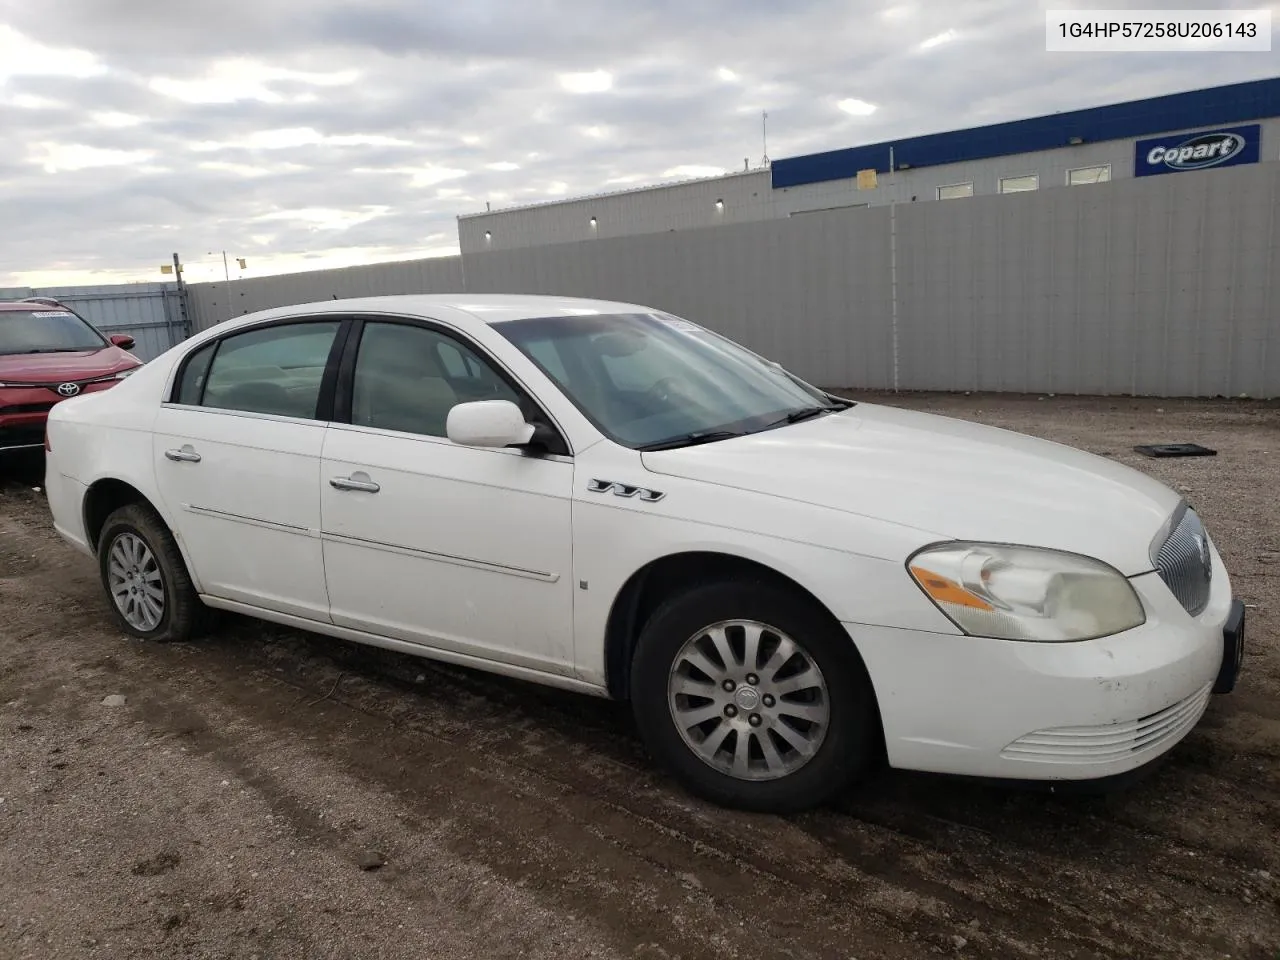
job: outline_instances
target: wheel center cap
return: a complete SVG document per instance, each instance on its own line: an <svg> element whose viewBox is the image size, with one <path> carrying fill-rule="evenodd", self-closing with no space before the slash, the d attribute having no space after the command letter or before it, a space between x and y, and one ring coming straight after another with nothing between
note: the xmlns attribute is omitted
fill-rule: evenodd
<svg viewBox="0 0 1280 960"><path fill-rule="evenodd" d="M734 698L737 705L740 709L748 711L756 709L760 701L760 694L755 688L747 686L740 686L735 693Z"/></svg>

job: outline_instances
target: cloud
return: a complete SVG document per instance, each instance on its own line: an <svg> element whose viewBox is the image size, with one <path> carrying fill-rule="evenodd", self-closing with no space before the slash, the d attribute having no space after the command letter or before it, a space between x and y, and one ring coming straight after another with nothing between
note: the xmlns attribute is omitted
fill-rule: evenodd
<svg viewBox="0 0 1280 960"><path fill-rule="evenodd" d="M33 76L60 76L87 78L102 74L107 69L96 55L87 50L42 43L0 21L0 85L16 77Z"/></svg>
<svg viewBox="0 0 1280 960"><path fill-rule="evenodd" d="M165 96L191 104L233 103L242 100L259 100L269 103L280 103L290 99L303 103L317 97L313 89L354 84L361 74L355 69L327 72L313 72L285 69L241 58L213 62L202 75L182 78L167 76L152 77L147 84L151 89Z"/></svg>
<svg viewBox="0 0 1280 960"><path fill-rule="evenodd" d="M952 42L959 38L959 34L954 30L949 29L929 37L918 44L918 50L928 50L941 45Z"/></svg>
<svg viewBox="0 0 1280 960"><path fill-rule="evenodd" d="M610 90L613 85L613 78L611 74L602 70L582 73L564 73L559 75L558 79L562 88L572 93L595 93Z"/></svg>
<svg viewBox="0 0 1280 960"><path fill-rule="evenodd" d="M32 144L29 151L29 158L47 173L53 174L69 171L76 171L104 167L130 166L142 164L154 156L154 151L138 150L134 151L107 149L75 143L66 144L47 142Z"/></svg>
<svg viewBox="0 0 1280 960"><path fill-rule="evenodd" d="M860 117L869 116L874 113L877 109L876 105L867 102L856 98L848 98L840 100L837 104L837 107L844 112L851 115Z"/></svg>
<svg viewBox="0 0 1280 960"><path fill-rule="evenodd" d="M220 252L251 258L248 274L452 249L459 214L741 169L762 157L761 112L769 112L767 153L776 158L1271 75L1268 57L1197 54L1192 75L1182 55L1050 55L1043 51L1043 11L1018 0L889 0L795 0L782 9L766 0L649 0L642 4L610 0L478 0L449 4L396 0L184 0L179 17L161 0L0 2L0 224L0 287L36 276L153 279L175 249L191 262L187 279L222 278Z"/></svg>

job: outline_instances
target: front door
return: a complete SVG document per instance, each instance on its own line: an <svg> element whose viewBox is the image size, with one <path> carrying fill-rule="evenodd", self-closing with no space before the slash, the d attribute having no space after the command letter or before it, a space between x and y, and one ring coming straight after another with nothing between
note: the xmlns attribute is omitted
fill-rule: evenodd
<svg viewBox="0 0 1280 960"><path fill-rule="evenodd" d="M533 457L516 450L474 449L453 444L446 437L447 412L457 403L473 399L509 399L525 407L528 403L476 347L433 325L395 321L365 321L350 377L349 424L333 423L324 440L320 490L324 561L333 623L480 658L563 675L573 675L571 509L573 466L568 457Z"/></svg>
<svg viewBox="0 0 1280 960"><path fill-rule="evenodd" d="M268 325L233 334L199 349L183 366L172 403L164 403L155 424L153 454L159 490L205 594L320 621L329 619L320 535L320 461L326 425L316 416L322 383L341 320L320 319Z"/></svg>

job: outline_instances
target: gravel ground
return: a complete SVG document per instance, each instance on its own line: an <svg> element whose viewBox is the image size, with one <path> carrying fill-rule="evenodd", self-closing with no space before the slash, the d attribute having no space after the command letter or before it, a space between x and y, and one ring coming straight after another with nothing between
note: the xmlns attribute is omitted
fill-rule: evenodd
<svg viewBox="0 0 1280 960"><path fill-rule="evenodd" d="M1214 699L1203 721L1151 777L1127 791L1096 798L997 788L888 771L829 808L790 818L738 814L692 800L648 763L623 706L232 618L208 641L164 647L129 641L113 628L92 564L54 537L35 464L9 463L0 490L0 957L7 958L684 958L1155 957L1280 957L1280 499L1280 406L1255 403L915 395L890 398L863 396L1043 435L1130 463L1185 492L1206 518L1250 613L1249 658L1237 693ZM1220 451L1216 458L1148 460L1131 452L1135 443L1197 441Z"/></svg>

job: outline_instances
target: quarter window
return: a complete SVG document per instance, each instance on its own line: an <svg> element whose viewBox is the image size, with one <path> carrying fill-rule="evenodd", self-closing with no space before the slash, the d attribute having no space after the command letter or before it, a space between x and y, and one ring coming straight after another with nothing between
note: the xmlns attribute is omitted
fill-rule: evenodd
<svg viewBox="0 0 1280 960"><path fill-rule="evenodd" d="M435 330L410 324L370 322L365 325L358 350L353 377L351 420L356 425L445 438L448 413L458 403L480 400L500 399L512 401L528 412L519 395L471 348Z"/></svg>
<svg viewBox="0 0 1280 960"><path fill-rule="evenodd" d="M200 402L204 407L314 419L325 369L340 320L277 325L228 336L220 342L208 368ZM187 379L202 358L197 354L187 368L182 386L183 395L188 393Z"/></svg>
<svg viewBox="0 0 1280 960"><path fill-rule="evenodd" d="M198 405L217 342L211 342L197 350L188 360L182 372L182 376L175 402L186 405Z"/></svg>

